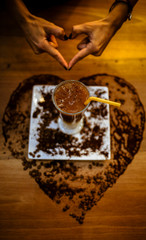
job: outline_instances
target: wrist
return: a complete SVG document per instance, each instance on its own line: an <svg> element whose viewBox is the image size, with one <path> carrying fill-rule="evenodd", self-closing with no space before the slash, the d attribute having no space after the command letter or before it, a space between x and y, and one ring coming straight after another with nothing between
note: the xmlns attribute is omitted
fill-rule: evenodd
<svg viewBox="0 0 146 240"><path fill-rule="evenodd" d="M106 18L111 25L113 27L117 30L119 29L126 20L128 15L128 6L124 4L119 4L121 3L117 4L111 12L109 12L108 16Z"/></svg>

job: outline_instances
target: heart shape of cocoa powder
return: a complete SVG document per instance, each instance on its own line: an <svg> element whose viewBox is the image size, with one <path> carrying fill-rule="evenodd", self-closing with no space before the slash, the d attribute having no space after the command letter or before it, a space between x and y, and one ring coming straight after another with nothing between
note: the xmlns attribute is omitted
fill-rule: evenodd
<svg viewBox="0 0 146 240"><path fill-rule="evenodd" d="M123 174L127 167L131 162L138 151L143 137L144 126L145 122L145 114L143 106L135 89L133 86L123 79L113 76L105 74L96 74L79 80L88 86L107 86L109 89L109 96L112 101L122 102L122 106L120 108L110 107L111 155L111 160L101 161L56 161L29 160L27 157L29 132L30 116L32 93L32 87L35 85L52 84L56 85L64 80L54 75L43 75L33 76L23 81L12 94L11 96L3 117L3 134L5 139L5 143L15 158L21 159L24 170L28 170L31 177L33 177L43 191L54 201L59 204L63 211L67 211L69 215L76 219L79 223L83 223L86 212L92 208L101 198L106 190L114 184L121 174ZM54 136L59 138L60 137L56 131ZM68 141L67 136L62 136L64 140ZM52 142L52 134L48 140L48 141Z"/></svg>

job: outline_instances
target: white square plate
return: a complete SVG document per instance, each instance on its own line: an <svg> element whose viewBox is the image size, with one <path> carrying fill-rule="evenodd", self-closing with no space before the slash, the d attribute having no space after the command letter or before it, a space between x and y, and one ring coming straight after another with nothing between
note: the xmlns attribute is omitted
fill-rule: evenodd
<svg viewBox="0 0 146 240"><path fill-rule="evenodd" d="M85 132L83 126L83 131L70 137L67 148L65 145L59 144L57 138L54 147L48 147L42 149L38 148L40 135L39 134L39 130L43 123L42 116L44 116L45 112L43 108L39 103L44 101L44 94L50 94L55 87L54 85L35 85L33 88L30 121L29 143L28 150L28 156L30 159L51 160L105 160L110 159L111 155L110 148L110 126L109 105L101 103L97 102L92 102L89 106L85 113L85 119L89 126L89 132L86 124L86 130ZM89 86L88 88L91 96L97 96L97 92L101 98L108 99L108 88L100 86ZM56 134L60 134L57 122L52 119L48 126L46 127L47 131L56 131ZM93 134L92 130L98 129L100 134ZM34 113L38 110L37 117L34 117ZM101 108L101 104L102 106L103 112L97 110ZM101 146L99 147L101 140L102 142ZM96 144L97 140L97 148L95 148ZM44 145L46 142L44 138ZM51 142L51 138L48 140ZM82 147L84 144L84 148Z"/></svg>

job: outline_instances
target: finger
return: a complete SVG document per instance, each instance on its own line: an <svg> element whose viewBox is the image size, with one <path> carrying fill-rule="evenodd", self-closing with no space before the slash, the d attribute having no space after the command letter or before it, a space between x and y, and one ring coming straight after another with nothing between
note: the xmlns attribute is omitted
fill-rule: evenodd
<svg viewBox="0 0 146 240"><path fill-rule="evenodd" d="M54 47L54 48L58 48L58 44L54 35L50 34L49 39L46 40L49 40L50 45Z"/></svg>
<svg viewBox="0 0 146 240"><path fill-rule="evenodd" d="M42 41L40 46L44 51L48 53L54 58L64 67L67 69L68 69L68 65L66 61L58 50L51 46L47 40L46 39Z"/></svg>
<svg viewBox="0 0 146 240"><path fill-rule="evenodd" d="M71 60L69 63L69 70L79 61L85 57L90 54L90 48L84 48L78 52Z"/></svg>
<svg viewBox="0 0 146 240"><path fill-rule="evenodd" d="M80 50L87 47L87 43L88 45L90 41L88 37L84 38L77 46L78 49Z"/></svg>
<svg viewBox="0 0 146 240"><path fill-rule="evenodd" d="M26 39L28 43L32 49L34 53L38 55L42 53L44 51L41 49L37 46L35 45L37 44L34 44L29 36L26 36Z"/></svg>
<svg viewBox="0 0 146 240"><path fill-rule="evenodd" d="M79 24L81 25L74 25L72 29L72 31L69 37L70 39L74 39L75 38L79 35L85 33L86 34L85 28L84 24Z"/></svg>
<svg viewBox="0 0 146 240"><path fill-rule="evenodd" d="M87 47L87 44L83 44L85 43L81 44L78 44L77 49L80 50L81 50Z"/></svg>
<svg viewBox="0 0 146 240"><path fill-rule="evenodd" d="M66 36L67 37L63 28L59 27L54 24L50 25L49 25L45 27L45 30L47 34L52 34L56 37L62 40L66 40Z"/></svg>

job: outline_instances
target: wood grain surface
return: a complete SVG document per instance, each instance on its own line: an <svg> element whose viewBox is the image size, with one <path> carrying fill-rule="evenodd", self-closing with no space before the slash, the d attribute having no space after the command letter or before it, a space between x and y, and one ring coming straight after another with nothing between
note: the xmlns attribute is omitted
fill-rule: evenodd
<svg viewBox="0 0 146 240"><path fill-rule="evenodd" d="M99 73L105 73L122 77L135 87L144 106L146 103L146 79L146 43L145 45L146 33L145 29L146 23L145 12L146 6L146 2L142 0L136 4L133 13L133 17L131 21L127 21L111 41L101 57L97 57L89 56L75 65L71 71L66 71L52 58L46 54L39 55L35 55L30 48L16 22L3 7L0 11L0 240L15 240L20 239L31 240L84 239L97 239L140 240L146 238L146 135L145 133L140 149L124 174L120 177L115 185L105 193L104 197L99 201L97 206L87 213L84 224L80 225L65 213L41 191L39 187L29 175L23 169L21 163L18 159L14 159L9 151L3 144L2 128L1 127L4 110L12 93L21 81L33 75L42 74L54 74L64 79L77 79ZM66 1L59 5L36 8L30 7L30 10L37 15L45 18L64 28L67 34L69 34L73 25L95 20L106 16L111 3L109 0L102 1L96 0L86 1ZM76 46L81 36L73 41L59 42L59 49L68 62L77 51Z"/></svg>

